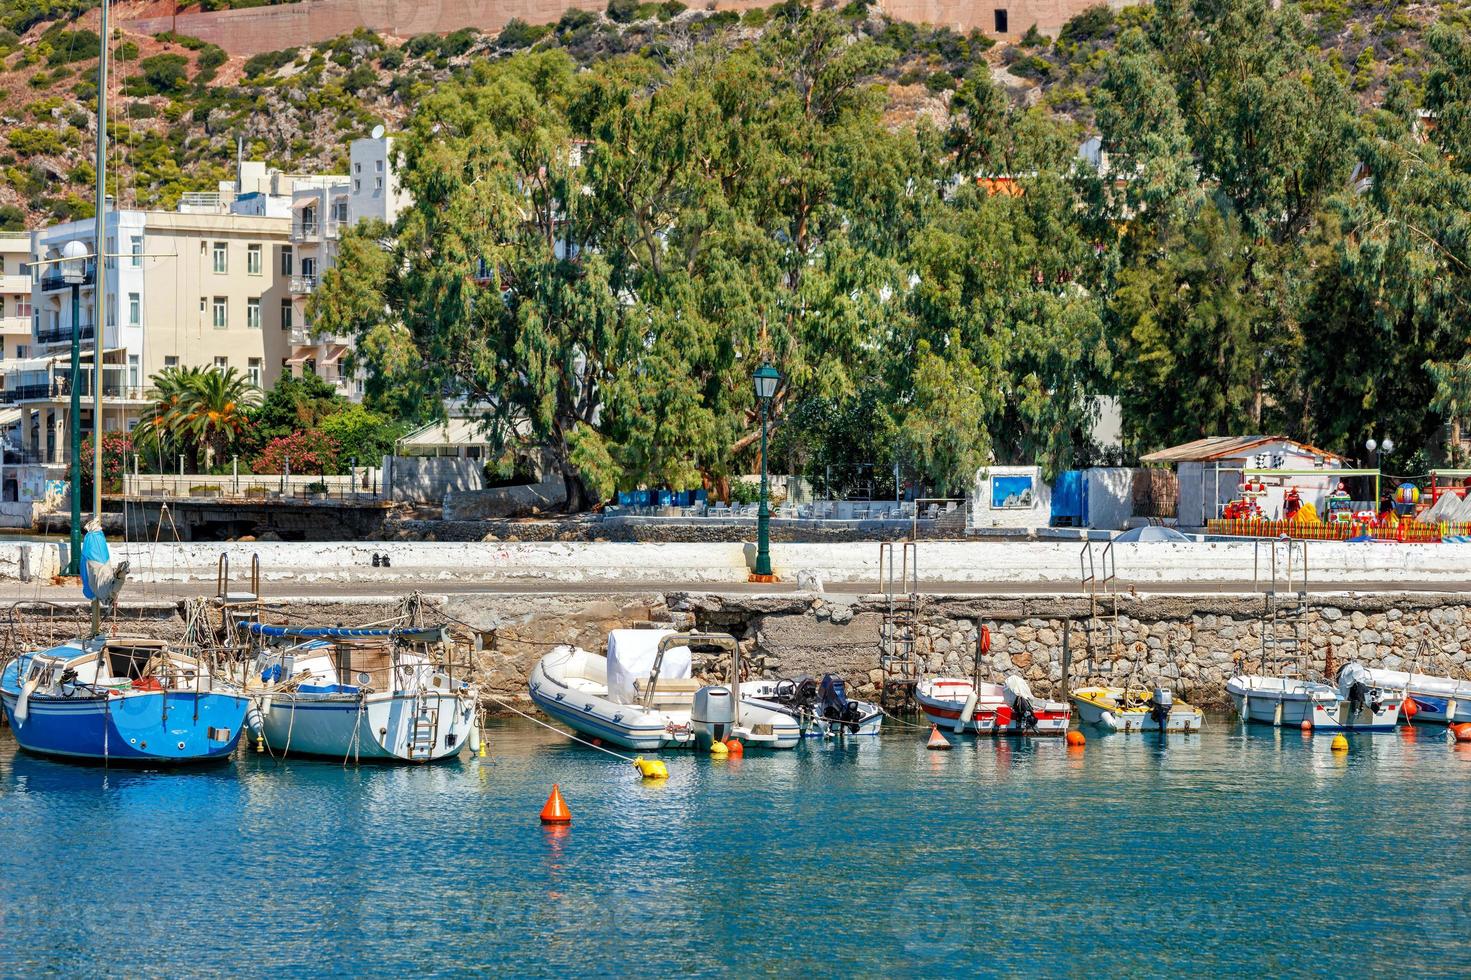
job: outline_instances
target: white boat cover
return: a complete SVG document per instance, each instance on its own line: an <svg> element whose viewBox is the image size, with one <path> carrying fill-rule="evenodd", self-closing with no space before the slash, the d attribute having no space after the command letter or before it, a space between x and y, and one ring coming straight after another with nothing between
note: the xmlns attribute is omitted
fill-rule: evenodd
<svg viewBox="0 0 1471 980"><path fill-rule="evenodd" d="M607 655L607 677L609 698L620 703L633 703L635 699L634 682L649 676L657 656L658 645L661 638L674 632L670 630L621 629L610 631L608 636ZM666 650L660 671L660 677L667 679L689 679L692 675L691 652L687 646L677 646Z"/></svg>
<svg viewBox="0 0 1471 980"><path fill-rule="evenodd" d="M1008 695L1006 701L1014 705L1018 696L1025 698L1029 703L1036 700L1028 683L1021 675L1014 674L1005 678L1004 688Z"/></svg>

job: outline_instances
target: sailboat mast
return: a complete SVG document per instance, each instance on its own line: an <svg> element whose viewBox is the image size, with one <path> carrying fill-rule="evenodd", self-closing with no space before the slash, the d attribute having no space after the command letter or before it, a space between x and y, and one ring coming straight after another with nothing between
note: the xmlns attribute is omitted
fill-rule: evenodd
<svg viewBox="0 0 1471 980"><path fill-rule="evenodd" d="M97 94L96 195L94 309L99 320L94 331L94 376L93 380L94 410L93 426L94 444L93 508L94 519L100 523L102 514L103 352L108 316L106 289L106 202L107 78L109 43L109 1L102 0L100 11L100 46Z"/></svg>

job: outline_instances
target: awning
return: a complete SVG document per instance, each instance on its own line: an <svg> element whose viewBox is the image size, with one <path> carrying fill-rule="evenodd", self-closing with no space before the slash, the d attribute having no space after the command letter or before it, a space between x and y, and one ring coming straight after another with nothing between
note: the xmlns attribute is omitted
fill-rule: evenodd
<svg viewBox="0 0 1471 980"><path fill-rule="evenodd" d="M0 428L6 428L18 422L21 417L21 411L19 408L5 407L0 407Z"/></svg>
<svg viewBox="0 0 1471 980"><path fill-rule="evenodd" d="M1249 435L1245 436L1222 436L1208 437L1140 456L1142 463L1214 462L1243 457L1258 447L1280 442L1294 447L1304 455L1315 456L1327 460L1342 460L1339 455L1282 436L1266 435Z"/></svg>
<svg viewBox="0 0 1471 980"><path fill-rule="evenodd" d="M350 349L345 345L335 344L329 347L326 354L320 359L319 363L323 365L334 364Z"/></svg>
<svg viewBox="0 0 1471 980"><path fill-rule="evenodd" d="M312 358L315 354L317 350L316 346L295 346L292 356L286 359L286 363L292 365L301 364Z"/></svg>
<svg viewBox="0 0 1471 980"><path fill-rule="evenodd" d="M381 628L319 627L283 627L243 621L236 624L239 628L255 635L273 638L308 639L392 638L427 643L446 641L447 633L444 627L403 627Z"/></svg>

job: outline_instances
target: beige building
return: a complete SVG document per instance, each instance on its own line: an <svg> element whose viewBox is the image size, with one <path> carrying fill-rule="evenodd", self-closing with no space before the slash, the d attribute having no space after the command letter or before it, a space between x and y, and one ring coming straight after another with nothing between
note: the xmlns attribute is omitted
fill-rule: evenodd
<svg viewBox="0 0 1471 980"><path fill-rule="evenodd" d="M168 366L234 368L262 387L270 387L286 366L290 351L290 324L284 311L290 303L284 253L290 249L290 219L236 214L122 210L109 213L107 242L108 268L104 342L103 430L131 429L149 403L147 392L150 377ZM5 399L21 410L20 436L27 459L55 464L65 460L72 324L72 287L63 281L56 259L67 242L76 240L92 252L94 223L86 219L33 232L31 248L43 272L32 288L32 345L25 358L7 364ZM84 343L83 364L88 364L98 321L96 296L90 277L78 290L78 318ZM83 429L91 430L90 378L84 377Z"/></svg>
<svg viewBox="0 0 1471 980"><path fill-rule="evenodd" d="M0 360L24 357L30 344L32 292L28 267L31 243L29 232L0 232Z"/></svg>

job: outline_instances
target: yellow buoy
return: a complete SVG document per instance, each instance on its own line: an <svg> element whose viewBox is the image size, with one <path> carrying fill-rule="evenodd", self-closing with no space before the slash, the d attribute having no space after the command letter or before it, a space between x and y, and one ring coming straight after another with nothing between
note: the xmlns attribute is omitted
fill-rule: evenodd
<svg viewBox="0 0 1471 980"><path fill-rule="evenodd" d="M634 760L633 765L644 779L663 779L668 778L668 770L664 762L660 760L646 760L640 757Z"/></svg>
<svg viewBox="0 0 1471 980"><path fill-rule="evenodd" d="M713 757L726 757L729 751L726 745L720 741L715 741L711 743L710 752Z"/></svg>
<svg viewBox="0 0 1471 980"><path fill-rule="evenodd" d="M1331 744L1332 751L1337 752L1347 752L1349 748L1348 740L1341 734L1335 736Z"/></svg>

